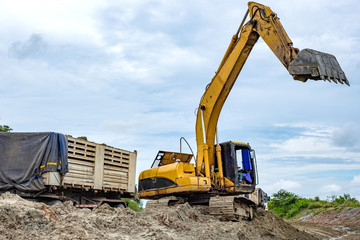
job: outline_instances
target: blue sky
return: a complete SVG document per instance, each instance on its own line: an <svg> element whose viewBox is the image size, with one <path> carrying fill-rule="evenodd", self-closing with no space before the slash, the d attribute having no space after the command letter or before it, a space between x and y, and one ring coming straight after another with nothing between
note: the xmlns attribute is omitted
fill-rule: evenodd
<svg viewBox="0 0 360 240"><path fill-rule="evenodd" d="M150 166L158 150L179 151L179 137L185 136L195 151L195 110L206 86L213 76L232 36L236 31L248 6L245 1L41 1L0 1L0 63L2 67L0 73L0 124L7 124L17 131L53 131L78 136L86 136L90 140L138 152L137 174ZM349 193L360 200L360 87L358 70L360 66L360 43L359 6L356 0L333 1L327 0L312 1L308 0L301 1L270 0L262 2L278 14L285 29L297 48L310 48L336 55L352 87L319 81L303 83L294 81L263 41L259 40L243 69L223 109L218 125L220 142L231 140L249 142L257 153L260 182L260 187L271 194L283 188L305 197L320 196L323 200L328 196Z"/></svg>

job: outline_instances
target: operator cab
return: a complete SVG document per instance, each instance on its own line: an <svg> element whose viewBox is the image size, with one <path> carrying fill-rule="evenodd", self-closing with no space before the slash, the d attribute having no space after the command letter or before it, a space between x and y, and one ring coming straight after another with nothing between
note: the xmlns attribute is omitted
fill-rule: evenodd
<svg viewBox="0 0 360 240"><path fill-rule="evenodd" d="M221 148L221 152L224 178L225 177L234 182L236 192L246 192L253 191L257 182L257 166L256 162L255 151L251 148L249 144L238 142L229 141L220 144ZM217 163L217 161L214 162Z"/></svg>

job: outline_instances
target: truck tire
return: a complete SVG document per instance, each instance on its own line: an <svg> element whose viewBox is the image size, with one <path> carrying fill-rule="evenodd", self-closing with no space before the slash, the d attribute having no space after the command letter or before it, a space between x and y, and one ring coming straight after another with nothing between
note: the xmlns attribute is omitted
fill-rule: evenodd
<svg viewBox="0 0 360 240"><path fill-rule="evenodd" d="M62 204L64 203L60 200L52 200L48 202L48 205L52 206Z"/></svg>
<svg viewBox="0 0 360 240"><path fill-rule="evenodd" d="M126 208L124 203L119 203L114 206L116 208Z"/></svg>

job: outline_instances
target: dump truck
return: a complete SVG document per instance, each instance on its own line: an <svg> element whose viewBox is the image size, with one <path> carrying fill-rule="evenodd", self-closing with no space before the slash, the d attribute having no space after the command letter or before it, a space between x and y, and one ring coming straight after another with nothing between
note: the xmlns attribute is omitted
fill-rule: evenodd
<svg viewBox="0 0 360 240"><path fill-rule="evenodd" d="M71 136L58 133L48 132L44 133L0 133L0 193L7 191L17 194L29 200L44 202L51 205L70 200L78 207L95 207L106 203L114 207L127 207L126 201L121 198L132 198L136 195L135 177L137 152L125 150L89 141L84 137L75 138Z"/></svg>

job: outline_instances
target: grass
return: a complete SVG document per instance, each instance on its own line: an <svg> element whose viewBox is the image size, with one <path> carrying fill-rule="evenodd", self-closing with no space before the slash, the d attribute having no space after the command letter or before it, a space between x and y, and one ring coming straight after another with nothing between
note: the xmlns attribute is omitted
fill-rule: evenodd
<svg viewBox="0 0 360 240"><path fill-rule="evenodd" d="M324 209L321 209L319 210L315 212L314 212L313 216L315 216L324 211L322 210Z"/></svg>
<svg viewBox="0 0 360 240"><path fill-rule="evenodd" d="M272 211L277 215L283 218L288 219L295 219L300 213L304 211L308 212L310 210L316 215L324 211L329 210L331 211L336 210L341 210L345 208L349 208L360 207L360 203L356 199L351 197L349 194L345 194L342 196L333 196L330 200L326 201L320 200L319 197L311 198L303 198L293 193L284 190L280 190L280 191L274 194L271 200L268 204L268 208Z"/></svg>

